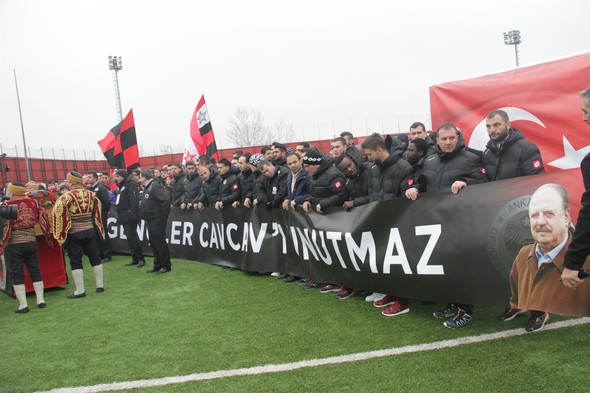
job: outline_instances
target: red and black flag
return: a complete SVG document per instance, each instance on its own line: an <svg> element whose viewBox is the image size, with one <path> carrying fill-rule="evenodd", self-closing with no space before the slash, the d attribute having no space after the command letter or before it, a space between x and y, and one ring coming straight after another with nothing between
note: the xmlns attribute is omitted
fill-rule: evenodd
<svg viewBox="0 0 590 393"><path fill-rule="evenodd" d="M133 114L132 109L121 122L111 129L107 135L98 143L110 166L130 171L140 166L139 157Z"/></svg>
<svg viewBox="0 0 590 393"><path fill-rule="evenodd" d="M202 95L191 118L190 129L187 139L185 152L183 156L183 164L188 161L194 161L201 155L206 155L219 161L219 156L216 145L215 138L209 116L204 97Z"/></svg>

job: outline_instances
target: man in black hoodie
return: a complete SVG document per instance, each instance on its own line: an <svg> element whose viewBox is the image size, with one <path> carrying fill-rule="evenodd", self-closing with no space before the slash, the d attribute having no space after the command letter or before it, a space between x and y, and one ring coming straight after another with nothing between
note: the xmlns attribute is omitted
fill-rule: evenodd
<svg viewBox="0 0 590 393"><path fill-rule="evenodd" d="M369 185L371 168L373 164L368 162L361 162L360 153L357 148L353 146L349 146L346 150L345 154L336 157L334 161L335 166L346 176L345 185L345 200L343 204L343 208L348 211L354 207L363 205L369 203Z"/></svg>
<svg viewBox="0 0 590 393"><path fill-rule="evenodd" d="M203 180L198 176L195 163L191 161L187 161L185 165L186 171L186 175L183 180L184 186L184 193L180 205L180 209L191 209L196 208L196 200L200 192ZM157 180L156 178L153 180Z"/></svg>

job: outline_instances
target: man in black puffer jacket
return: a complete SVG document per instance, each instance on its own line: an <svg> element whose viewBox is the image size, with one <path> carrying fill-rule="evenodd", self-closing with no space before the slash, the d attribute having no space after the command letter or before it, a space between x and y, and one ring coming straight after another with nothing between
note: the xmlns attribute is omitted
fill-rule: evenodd
<svg viewBox="0 0 590 393"><path fill-rule="evenodd" d="M485 168L479 156L466 150L462 135L455 125L448 123L440 125L437 131L437 147L436 154L427 157L423 165L423 174L426 180L426 190L430 191L450 188L452 194L457 194L466 186L488 181ZM445 309L437 310L432 314L437 318L448 319L442 324L446 327L453 329L462 327L471 322L473 311L473 305L469 304L448 303ZM414 187L407 190L405 194L409 199L414 200L418 197L419 190Z"/></svg>
<svg viewBox="0 0 590 393"><path fill-rule="evenodd" d="M486 127L490 139L482 156L483 163L491 180L500 180L529 175L544 173L544 168L539 149L536 145L525 139L521 131L510 127L509 115L503 110L494 110L486 118ZM498 319L502 321L508 321L527 311L508 306ZM530 316L529 321L533 321L545 314L543 310L530 310Z"/></svg>
<svg viewBox="0 0 590 393"><path fill-rule="evenodd" d="M180 206L184 193L184 180L186 175L179 163L173 163L168 166L168 171L173 173L173 177L170 184L170 192L171 206Z"/></svg>
<svg viewBox="0 0 590 393"><path fill-rule="evenodd" d="M403 188L407 179L412 174L412 167L408 162L402 159L403 155L403 150L399 141L393 139L393 144L391 148L391 152L388 150L385 142L380 135L376 133L371 135L363 142L362 147L369 160L374 162L371 172L369 187L369 196L371 202L393 199L402 195Z"/></svg>
<svg viewBox="0 0 590 393"><path fill-rule="evenodd" d="M371 202L389 200L401 196L403 191L412 172L412 166L406 161L402 159L403 151L401 144L396 138L389 138L383 139L380 134L376 133L369 136L362 144L363 151L374 164L371 168L369 186L369 197ZM410 311L408 299L394 296L393 294L375 294L373 304L376 307L383 307L390 306L381 313L386 316L395 316L404 314Z"/></svg>
<svg viewBox="0 0 590 393"><path fill-rule="evenodd" d="M289 172L288 168L276 166L265 159L261 159L257 165L263 177L257 185L257 189L255 191L253 204L256 206L266 206L268 209L281 207L283 201L287 195L287 184L286 180Z"/></svg>
<svg viewBox="0 0 590 393"><path fill-rule="evenodd" d="M186 171L186 175L184 179L184 192L183 196L181 200L180 209L191 209L196 208L196 200L200 192L203 183L202 179L198 176L195 163L191 161L187 161L185 165Z"/></svg>
<svg viewBox="0 0 590 393"><path fill-rule="evenodd" d="M197 210L202 211L206 207L215 207L216 200L218 200L221 181L221 177L217 173L217 171L213 172L209 167L203 165L198 167L198 172L199 176L203 181L200 194L197 198Z"/></svg>
<svg viewBox="0 0 590 393"><path fill-rule="evenodd" d="M221 179L218 198L215 204L215 208L218 210L222 209L226 206L231 206L233 202L241 200L241 190L238 178L239 171L236 167L232 165L228 159L222 158L217 164L218 172Z"/></svg>
<svg viewBox="0 0 590 393"><path fill-rule="evenodd" d="M490 138L483 153L482 159L488 175L491 180L499 180L542 173L544 173L544 168L539 149L536 145L526 139L521 131L510 127L510 123L507 112L501 110L495 110L488 115L486 119L486 125Z"/></svg>
<svg viewBox="0 0 590 393"><path fill-rule="evenodd" d="M303 158L303 163L306 170L312 176L311 195L308 201L304 202L303 206L304 212L309 212L312 207L319 213L323 213L323 209L332 206L342 206L345 199L344 187L345 181L344 175L333 165L334 161L333 158L324 155L317 150L310 150Z"/></svg>

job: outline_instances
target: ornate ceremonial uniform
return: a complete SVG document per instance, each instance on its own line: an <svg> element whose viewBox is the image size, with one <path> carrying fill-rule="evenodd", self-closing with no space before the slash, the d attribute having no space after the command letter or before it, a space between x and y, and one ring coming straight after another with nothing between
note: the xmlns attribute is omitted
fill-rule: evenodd
<svg viewBox="0 0 590 393"><path fill-rule="evenodd" d="M13 198L6 205L17 205L17 219L7 221L3 237L0 243L0 255L4 254L13 279L13 287L20 304L19 309L14 310L18 313L25 313L29 311L27 306L26 293L24 282L24 267L26 266L34 287L37 298L37 303L40 308L45 308L43 293L44 286L38 263L38 252L34 225L38 224L48 244L53 245L49 229L48 216L44 208L40 206L37 200L24 197L25 188L11 183L8 190L13 194Z"/></svg>
<svg viewBox="0 0 590 393"><path fill-rule="evenodd" d="M90 261L95 276L97 292L103 292L103 270L99 250L99 246L95 231L99 232L101 238L104 238L104 230L101 218L101 203L92 192L81 187L82 181L81 177L69 173L68 182L79 185L81 188L74 188L59 198L54 206L51 224L53 235L60 245L64 244L68 254L76 288L75 293L70 298L85 297L82 264L82 257L85 253Z"/></svg>

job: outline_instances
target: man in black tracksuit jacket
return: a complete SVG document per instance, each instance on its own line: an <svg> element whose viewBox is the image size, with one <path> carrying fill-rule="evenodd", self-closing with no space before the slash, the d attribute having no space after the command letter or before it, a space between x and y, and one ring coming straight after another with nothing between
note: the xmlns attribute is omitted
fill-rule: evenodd
<svg viewBox="0 0 590 393"><path fill-rule="evenodd" d="M241 197L239 201L235 201L231 206L236 207L241 204L242 204L247 200L252 201L255 176L254 177L254 173L250 167L248 162L250 157L249 155L243 155L238 158L238 163L240 171L238 175L238 180L240 185L241 193Z"/></svg>
<svg viewBox="0 0 590 393"><path fill-rule="evenodd" d="M139 192L137 183L130 179L126 170L120 169L115 172L114 177L119 189L119 193L116 200L115 204L118 216L117 221L118 225L123 225L126 235L132 258L131 262L127 263L126 266L138 265L136 267L141 267L145 266L144 258L137 232L137 226L139 222Z"/></svg>
<svg viewBox="0 0 590 393"><path fill-rule="evenodd" d="M140 216L146 223L149 239L149 244L154 256L154 263L152 269L147 270L147 273L153 273L160 274L170 272L171 268L170 254L166 240L166 235L167 221L170 211L170 194L160 183L154 180L151 171L147 170L142 170L140 174L140 182L144 188L139 207Z"/></svg>

